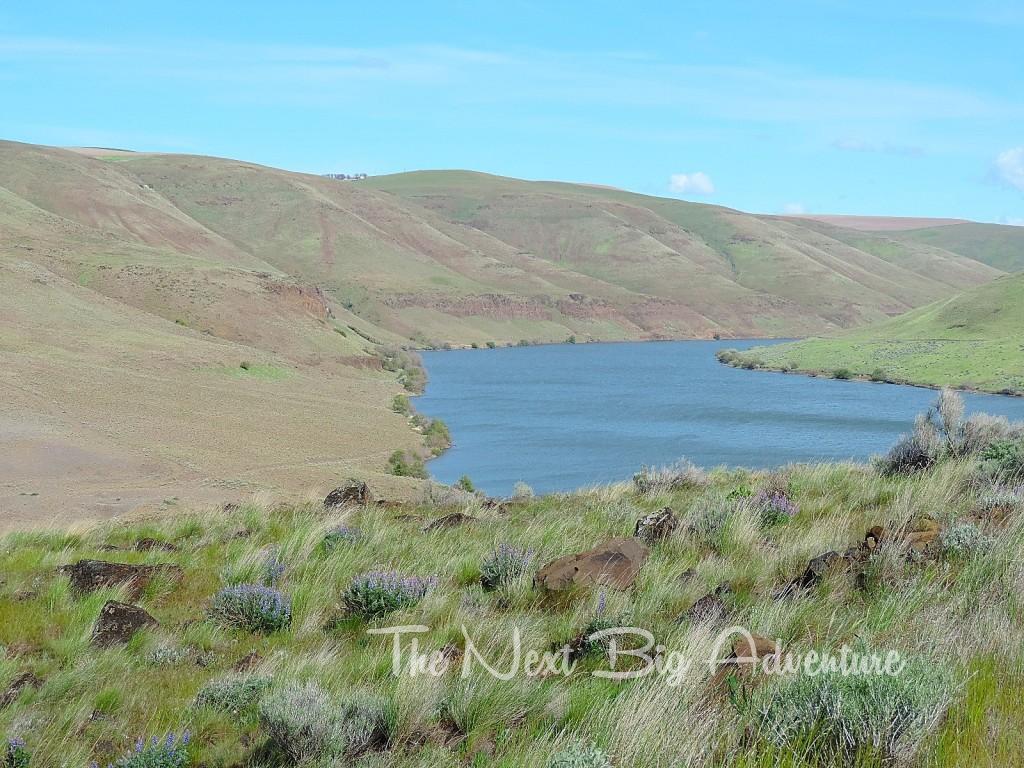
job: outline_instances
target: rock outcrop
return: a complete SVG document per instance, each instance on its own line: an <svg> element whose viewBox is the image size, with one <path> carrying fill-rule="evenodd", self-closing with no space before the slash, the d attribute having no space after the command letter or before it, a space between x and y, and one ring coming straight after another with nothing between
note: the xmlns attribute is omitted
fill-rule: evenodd
<svg viewBox="0 0 1024 768"><path fill-rule="evenodd" d="M138 630L148 627L157 627L159 622L141 607L115 601L108 601L102 608L93 628L92 641L93 645L100 647L107 647L127 643Z"/></svg>
<svg viewBox="0 0 1024 768"><path fill-rule="evenodd" d="M588 551L559 558L542 567L535 578L536 585L552 591L561 591L577 586L604 585L619 589L627 589L633 584L640 569L649 556L649 549L636 538L614 538Z"/></svg>

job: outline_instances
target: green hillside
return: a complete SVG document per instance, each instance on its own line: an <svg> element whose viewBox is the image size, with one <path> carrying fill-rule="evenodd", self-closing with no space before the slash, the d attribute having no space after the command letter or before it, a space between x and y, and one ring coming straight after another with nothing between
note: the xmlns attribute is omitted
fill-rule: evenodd
<svg viewBox="0 0 1024 768"><path fill-rule="evenodd" d="M1024 392L1024 274L1002 278L956 297L940 301L912 311L896 319L830 338L818 338L772 347L755 348L736 356L734 363L830 375L848 370L852 375L935 386L953 386L999 392L1003 391Z"/></svg>
<svg viewBox="0 0 1024 768"><path fill-rule="evenodd" d="M44 519L90 519L190 502L229 502L259 490L280 498L326 488L354 471L373 478L396 495L413 493L416 481L387 475L391 452L422 450L422 429L390 406L415 374L415 360L390 353L390 347L664 338L807 336L863 326L1001 276L998 269L933 246L893 241L880 249L846 241L847 233L720 208L578 184L522 181L467 172L421 172L347 182L226 159L179 155L63 149L0 141L0 347L0 426L9 447L0 499L6 527Z"/></svg>
<svg viewBox="0 0 1024 768"><path fill-rule="evenodd" d="M906 243L915 242L934 246L979 260L996 268L1009 272L1024 270L1024 226L1007 226L972 222L947 226L918 229L897 233L899 239Z"/></svg>

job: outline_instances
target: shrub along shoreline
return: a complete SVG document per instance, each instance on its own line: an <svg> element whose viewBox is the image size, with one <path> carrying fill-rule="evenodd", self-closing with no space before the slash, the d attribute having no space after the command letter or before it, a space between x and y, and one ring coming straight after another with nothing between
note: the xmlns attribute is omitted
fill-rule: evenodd
<svg viewBox="0 0 1024 768"><path fill-rule="evenodd" d="M955 394L946 392L906 437L873 464L798 465L771 472L699 469L688 464L641 470L632 483L563 494L495 502L464 489L433 489L422 502L390 503L352 495L340 504L246 505L133 523L108 523L84 531L14 533L0 540L0 728L3 768L104 765L132 768L335 766L691 766L975 765L983 754L995 765L1024 764L1024 645L1019 632L1024 602L1024 429L999 418L964 417ZM659 676L614 682L590 674L607 666L608 644L590 639L595 630L622 625L645 628L670 651L705 659L722 630L738 625L794 654L816 651L900 652L908 667L895 677L767 676L728 664L717 674L698 664L671 687ZM460 675L465 625L479 651L506 668L515 630L529 650L564 650L577 662L572 674L493 678L477 664L466 680ZM366 631L397 625L424 625L420 648L453 662L440 676L393 674L391 641ZM605 547L627 558L611 579L603 569L587 571ZM97 643L97 622L110 613L121 617Z"/></svg>

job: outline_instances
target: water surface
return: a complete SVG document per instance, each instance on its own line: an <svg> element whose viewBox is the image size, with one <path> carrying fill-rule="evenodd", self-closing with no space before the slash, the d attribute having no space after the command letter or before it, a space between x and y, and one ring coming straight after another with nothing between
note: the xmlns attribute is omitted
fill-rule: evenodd
<svg viewBox="0 0 1024 768"><path fill-rule="evenodd" d="M724 465L764 468L802 461L864 459L886 450L901 433L910 430L915 415L933 402L937 394L929 389L739 370L719 364L713 354L723 347L747 348L765 341L736 342L731 340L539 346L423 353L430 383L415 405L424 414L443 419L450 427L455 445L428 465L433 478L448 484L467 474L479 488L492 495L508 495L518 480L543 493L628 479L641 465L664 465L684 456L704 467ZM1024 398L966 394L968 408L1024 420Z"/></svg>

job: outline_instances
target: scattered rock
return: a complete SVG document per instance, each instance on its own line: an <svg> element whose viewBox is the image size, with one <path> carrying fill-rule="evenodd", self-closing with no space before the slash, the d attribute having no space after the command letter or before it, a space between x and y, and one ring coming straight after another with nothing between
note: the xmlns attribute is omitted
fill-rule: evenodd
<svg viewBox="0 0 1024 768"><path fill-rule="evenodd" d="M106 587L129 586L132 597L137 597L146 586L158 575L166 575L176 580L180 579L183 573L181 567L167 564L157 565L139 565L93 560L81 560L76 563L59 567L59 572L69 576L73 591L82 594Z"/></svg>
<svg viewBox="0 0 1024 768"><path fill-rule="evenodd" d="M222 511L225 513L233 513L239 509L239 504L232 502L227 502L222 505Z"/></svg>
<svg viewBox="0 0 1024 768"><path fill-rule="evenodd" d="M426 526L423 530L427 532L452 528L460 526L464 524L476 521L478 518L461 513L453 513L435 520Z"/></svg>
<svg viewBox="0 0 1024 768"><path fill-rule="evenodd" d="M115 601L108 601L103 607L93 629L92 644L99 647L108 647L114 645L127 643L138 630L147 627L158 627L158 622L150 614L140 607Z"/></svg>
<svg viewBox="0 0 1024 768"><path fill-rule="evenodd" d="M365 505L372 502L372 496L366 482L351 480L346 485L340 486L329 493L324 501L324 507L329 508L349 504Z"/></svg>
<svg viewBox="0 0 1024 768"><path fill-rule="evenodd" d="M151 538L142 538L137 541L135 545L136 551L146 551L159 550L171 552L177 551L178 548L173 544L161 541Z"/></svg>
<svg viewBox="0 0 1024 768"><path fill-rule="evenodd" d="M666 507L657 512L649 514L637 521L634 535L643 541L649 546L669 538L678 527L679 522L671 508Z"/></svg>
<svg viewBox="0 0 1024 768"><path fill-rule="evenodd" d="M941 527L937 521L929 518L920 518L910 522L904 530L902 538L902 545L913 556L925 556L935 554L942 548L940 539Z"/></svg>
<svg viewBox="0 0 1024 768"><path fill-rule="evenodd" d="M732 590L728 583L721 583L716 589L700 598L684 613L681 619L697 623L708 623L712 624L721 622L727 617L729 610L723 598L731 594Z"/></svg>
<svg viewBox="0 0 1024 768"><path fill-rule="evenodd" d="M810 560L803 574L792 582L792 586L799 589L807 589L819 584L831 570L847 563L847 559L835 551L829 551Z"/></svg>
<svg viewBox="0 0 1024 768"><path fill-rule="evenodd" d="M34 590L19 590L14 592L12 596L15 602L25 602L34 599L38 596L38 592Z"/></svg>
<svg viewBox="0 0 1024 768"><path fill-rule="evenodd" d="M677 582L682 586L688 585L697 575L697 570L691 567L687 569L677 577Z"/></svg>
<svg viewBox="0 0 1024 768"><path fill-rule="evenodd" d="M760 635L739 633L733 640L731 654L719 662L719 667L709 683L711 691L720 694L728 690L727 681L732 676L750 679L758 667L758 663L769 657L782 653L782 649L774 641Z"/></svg>
<svg viewBox="0 0 1024 768"><path fill-rule="evenodd" d="M626 589L632 586L640 569L649 556L649 549L636 538L614 538L589 551L559 558L542 567L535 577L535 584L551 591L562 591L574 586L605 585L620 589Z"/></svg>
<svg viewBox="0 0 1024 768"><path fill-rule="evenodd" d="M38 688L42 685L43 681L31 672L25 672L14 678L14 679L0 696L0 711L14 703L22 691L27 688Z"/></svg>

